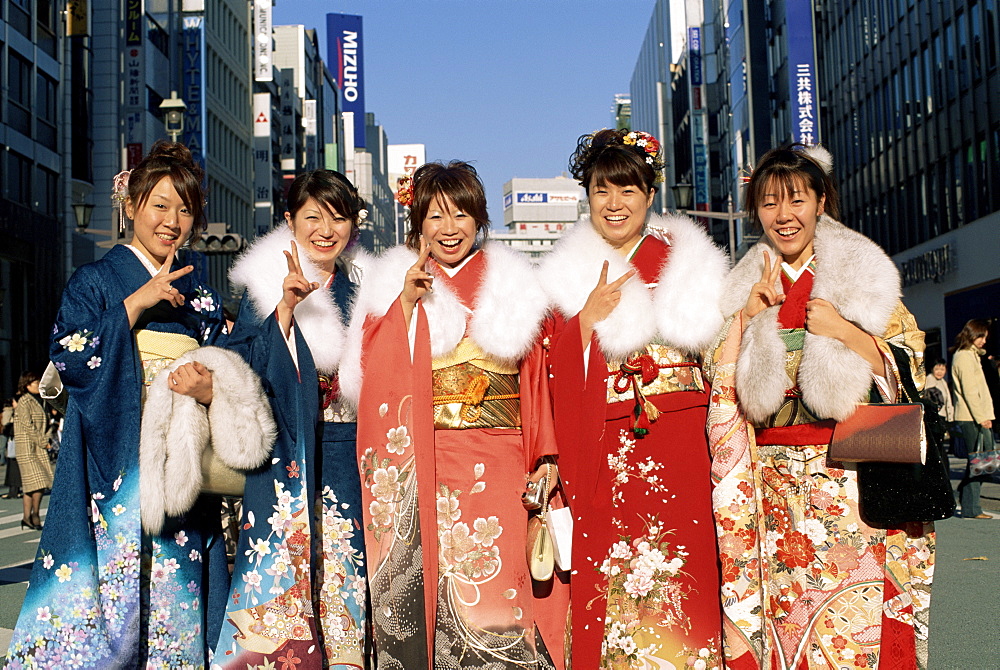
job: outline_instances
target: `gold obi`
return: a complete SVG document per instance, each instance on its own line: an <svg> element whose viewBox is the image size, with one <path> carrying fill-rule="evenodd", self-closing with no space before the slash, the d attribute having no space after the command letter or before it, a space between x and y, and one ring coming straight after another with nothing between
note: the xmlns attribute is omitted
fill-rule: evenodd
<svg viewBox="0 0 1000 670"><path fill-rule="evenodd" d="M608 362L607 403L624 402L634 402L635 398L633 384L639 384L642 396L647 397L681 391L695 391L704 392L704 384L700 363L697 357L688 355L679 350L662 344L653 343L646 346L645 350L625 361Z"/></svg>
<svg viewBox="0 0 1000 670"><path fill-rule="evenodd" d="M148 388L158 373L170 365L178 358L189 351L199 348L200 344L194 339L186 335L174 333L168 333L144 329L135 332L137 345L143 368L143 385Z"/></svg>
<svg viewBox="0 0 1000 670"><path fill-rule="evenodd" d="M518 428L521 424L520 416L519 369L515 366L506 365L491 358L470 339L464 338L456 349L449 356L436 359L432 362L432 373L434 424L436 429L506 428Z"/></svg>
<svg viewBox="0 0 1000 670"><path fill-rule="evenodd" d="M799 367L801 363L806 329L797 329L779 329L779 335L786 347L785 368L787 380L787 388L783 402L777 411L756 427L761 428L787 427L815 422L821 420L812 414L810 410L803 401L801 390L797 384Z"/></svg>

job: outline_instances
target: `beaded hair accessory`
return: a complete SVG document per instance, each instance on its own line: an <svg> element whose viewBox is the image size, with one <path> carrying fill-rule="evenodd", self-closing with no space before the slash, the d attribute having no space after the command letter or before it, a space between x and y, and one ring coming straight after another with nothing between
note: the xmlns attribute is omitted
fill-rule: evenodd
<svg viewBox="0 0 1000 670"><path fill-rule="evenodd" d="M126 230L125 217L125 202L128 197L128 190L130 174L130 170L126 170L117 174L113 179L113 188L111 196L113 202L113 206L118 208L119 212L119 237L123 236Z"/></svg>
<svg viewBox="0 0 1000 670"><path fill-rule="evenodd" d="M397 201L402 205L409 208L413 202L413 180L411 176L407 175L406 176L400 177L398 181L398 188L395 195Z"/></svg>
<svg viewBox="0 0 1000 670"><path fill-rule="evenodd" d="M630 131L621 137L622 144L636 148L644 153L645 162L653 169L656 175L653 183L660 183L664 181L663 170L665 166L662 156L660 143L653 135L640 131Z"/></svg>

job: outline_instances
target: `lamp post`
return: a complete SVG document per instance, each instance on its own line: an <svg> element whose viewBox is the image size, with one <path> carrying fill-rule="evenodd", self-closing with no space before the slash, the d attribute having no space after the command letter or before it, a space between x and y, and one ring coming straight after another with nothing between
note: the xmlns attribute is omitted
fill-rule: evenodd
<svg viewBox="0 0 1000 670"><path fill-rule="evenodd" d="M734 211L732 195L727 196L727 208L726 212L705 211L688 209L691 200L692 186L686 183L679 183L671 187L673 193L678 212L689 216L722 220L726 220L728 224L729 256L732 264L736 263L735 220L747 218L747 213L742 211Z"/></svg>
<svg viewBox="0 0 1000 670"><path fill-rule="evenodd" d="M81 233L85 232L89 226L95 205L86 203L75 203L72 205L77 225L77 230Z"/></svg>
<svg viewBox="0 0 1000 670"><path fill-rule="evenodd" d="M171 138L173 142L177 142L177 138L184 131L184 114L186 110L186 105L183 99L177 98L177 92L172 89L170 98L163 100L158 107L164 112L164 123L166 132Z"/></svg>

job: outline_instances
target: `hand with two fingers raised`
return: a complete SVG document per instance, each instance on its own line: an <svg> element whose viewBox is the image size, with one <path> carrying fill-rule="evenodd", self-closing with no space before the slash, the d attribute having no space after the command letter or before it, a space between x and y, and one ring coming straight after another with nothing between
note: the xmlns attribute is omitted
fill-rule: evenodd
<svg viewBox="0 0 1000 670"><path fill-rule="evenodd" d="M636 269L631 269L614 281L608 283L609 261L604 261L599 279L595 287L591 292L579 314L581 333L584 349L589 344L592 335L594 326L608 317L617 306L621 299L621 287L636 274Z"/></svg>
<svg viewBox="0 0 1000 670"><path fill-rule="evenodd" d="M170 269L174 259L176 246L171 248L163 264L157 273L148 281L123 301L128 315L130 327L134 326L142 312L162 301L166 301L175 307L180 307L186 302L182 293L171 285L171 282L192 272L194 268L191 264L171 273Z"/></svg>
<svg viewBox="0 0 1000 670"><path fill-rule="evenodd" d="M213 385L212 372L205 367L202 363L195 361L180 366L168 375L168 388L179 394L189 396L206 406L211 404L213 397Z"/></svg>
<svg viewBox="0 0 1000 670"><path fill-rule="evenodd" d="M417 301L433 290L432 285L435 277L426 271L425 267L430 255L430 247L421 235L420 242L420 249L417 261L408 269L404 278L404 285L401 293L400 299L407 325L409 324L412 313Z"/></svg>
<svg viewBox="0 0 1000 670"><path fill-rule="evenodd" d="M303 272L295 242L291 241L290 251L283 251L286 258L288 273L283 281L282 288L282 298L276 308L276 315L286 339L289 335L294 311L298 304L319 287L318 283L308 281Z"/></svg>
<svg viewBox="0 0 1000 670"><path fill-rule="evenodd" d="M776 258L772 268L769 252L764 251L764 262L760 281L751 286L751 291L744 309L747 318L752 318L765 309L784 303L785 295L777 291L774 287L780 275L781 269L781 259Z"/></svg>

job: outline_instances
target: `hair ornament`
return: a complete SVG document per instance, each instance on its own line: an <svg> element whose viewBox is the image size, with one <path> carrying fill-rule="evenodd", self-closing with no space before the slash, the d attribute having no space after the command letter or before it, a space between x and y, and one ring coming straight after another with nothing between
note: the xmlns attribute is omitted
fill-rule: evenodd
<svg viewBox="0 0 1000 670"><path fill-rule="evenodd" d="M115 207L119 209L119 224L118 229L119 237L123 237L127 229L125 219L125 202L128 197L128 191L129 181L131 170L125 170L118 173L113 179L113 185L111 197Z"/></svg>
<svg viewBox="0 0 1000 670"><path fill-rule="evenodd" d="M645 162L655 171L655 175L654 183L660 183L664 181L663 170L665 166L662 157L660 144L654 136L648 133L641 131L630 131L621 136L622 145L631 146L645 153Z"/></svg>
<svg viewBox="0 0 1000 670"><path fill-rule="evenodd" d="M369 213L367 209L363 208L358 211L357 216L359 223L368 219Z"/></svg>
<svg viewBox="0 0 1000 670"><path fill-rule="evenodd" d="M748 164L748 165L740 170L738 176L741 183L745 185L750 182L753 176L753 169L754 169L752 164Z"/></svg>
<svg viewBox="0 0 1000 670"><path fill-rule="evenodd" d="M405 207L410 207L413 202L413 180L411 176L407 175L406 176L400 177L398 181L398 188L396 192L396 200Z"/></svg>
<svg viewBox="0 0 1000 670"><path fill-rule="evenodd" d="M831 153L824 147L818 144L814 144L801 149L801 152L818 165L827 176L833 173L833 158Z"/></svg>

